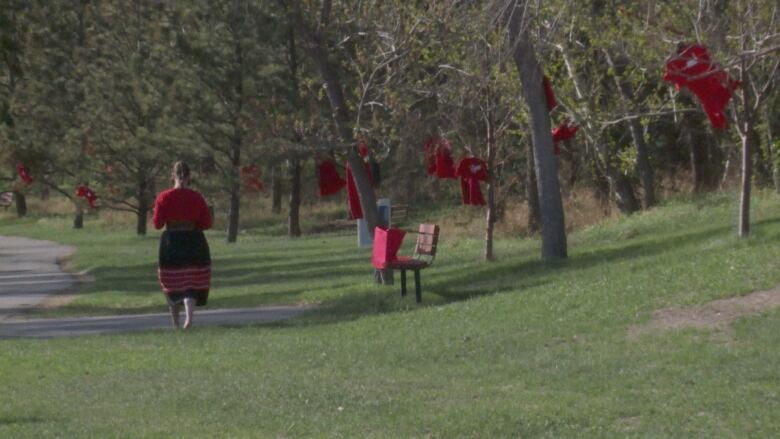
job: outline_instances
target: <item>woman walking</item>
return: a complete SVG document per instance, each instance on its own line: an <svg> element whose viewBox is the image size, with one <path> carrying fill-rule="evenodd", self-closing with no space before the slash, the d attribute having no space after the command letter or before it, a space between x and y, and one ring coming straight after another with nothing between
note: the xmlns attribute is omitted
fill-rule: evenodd
<svg viewBox="0 0 780 439"><path fill-rule="evenodd" d="M181 306L184 305L186 318L184 324L184 330L192 326L194 307L206 305L209 293L211 276L210 251L203 231L212 227L212 218L204 197L200 193L189 188L190 180L190 170L186 163L179 161L174 164L172 175L174 187L160 193L155 200L153 222L156 229L166 228L161 237L159 248L159 258L158 277L168 302L174 327L178 329Z"/></svg>

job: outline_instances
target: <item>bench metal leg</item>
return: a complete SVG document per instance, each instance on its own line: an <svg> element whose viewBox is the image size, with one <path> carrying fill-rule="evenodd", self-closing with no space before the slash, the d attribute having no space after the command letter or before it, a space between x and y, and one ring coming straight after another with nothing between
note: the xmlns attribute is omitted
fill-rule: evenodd
<svg viewBox="0 0 780 439"><path fill-rule="evenodd" d="M401 296L403 297L405 296L407 292L406 285L406 270L402 269L401 272Z"/></svg>
<svg viewBox="0 0 780 439"><path fill-rule="evenodd" d="M420 274L420 270L414 270L415 283L416 295L416 301L417 303L421 303L422 298L421 297L421 287Z"/></svg>

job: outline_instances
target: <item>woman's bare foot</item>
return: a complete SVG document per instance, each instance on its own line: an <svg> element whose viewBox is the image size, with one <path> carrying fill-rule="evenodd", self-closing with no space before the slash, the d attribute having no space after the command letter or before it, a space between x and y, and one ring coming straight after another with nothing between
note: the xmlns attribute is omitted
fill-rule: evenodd
<svg viewBox="0 0 780 439"><path fill-rule="evenodd" d="M183 327L186 330L192 326L193 317L195 304L195 299L191 298L184 299L185 312L186 318Z"/></svg>
<svg viewBox="0 0 780 439"><path fill-rule="evenodd" d="M180 326L180 318L181 304L177 303L173 305L168 306L171 314L173 328L177 330Z"/></svg>

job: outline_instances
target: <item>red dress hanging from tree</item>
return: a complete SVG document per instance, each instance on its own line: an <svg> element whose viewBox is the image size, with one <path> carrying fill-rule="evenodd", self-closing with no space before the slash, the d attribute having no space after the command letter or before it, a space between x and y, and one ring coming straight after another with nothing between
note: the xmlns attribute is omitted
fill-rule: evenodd
<svg viewBox="0 0 780 439"><path fill-rule="evenodd" d="M337 170L335 163L331 160L327 159L322 161L319 165L318 181L319 185L319 196L328 196L337 193L346 186L346 181L342 179Z"/></svg>
<svg viewBox="0 0 780 439"><path fill-rule="evenodd" d="M667 60L664 80L673 83L678 90L686 86L700 101L714 128L719 129L726 129L727 121L724 111L731 97L733 90L741 84L737 81L731 80L725 70L712 60L706 48L702 45L695 44L691 45L681 45L676 52Z"/></svg>
<svg viewBox="0 0 780 439"><path fill-rule="evenodd" d="M486 165L484 161L475 157L462 158L457 167L457 174L461 179L461 191L463 204L484 206L486 204L480 188L480 181L488 181L488 173Z"/></svg>

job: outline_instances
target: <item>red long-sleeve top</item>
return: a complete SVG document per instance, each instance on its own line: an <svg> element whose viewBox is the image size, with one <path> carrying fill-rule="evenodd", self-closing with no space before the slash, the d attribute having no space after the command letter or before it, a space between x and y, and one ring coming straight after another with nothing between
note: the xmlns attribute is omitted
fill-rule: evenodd
<svg viewBox="0 0 780 439"><path fill-rule="evenodd" d="M204 198L199 192L186 188L173 188L162 192L157 196L154 206L153 223L156 229L160 229L166 225L169 221L191 221L201 230L205 230L211 228L212 224L212 218L206 202Z"/></svg>

